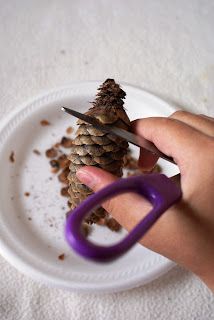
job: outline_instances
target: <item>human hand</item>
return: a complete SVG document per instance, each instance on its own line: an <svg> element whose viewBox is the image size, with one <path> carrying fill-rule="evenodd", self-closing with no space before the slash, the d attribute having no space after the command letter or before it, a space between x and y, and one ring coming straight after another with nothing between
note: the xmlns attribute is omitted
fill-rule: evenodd
<svg viewBox="0 0 214 320"><path fill-rule="evenodd" d="M149 118L137 120L133 123L133 130L155 144L158 149L169 156L173 157L179 167L181 175L181 180L180 180L183 196L181 201L167 210L164 214L140 241L146 247L165 256L190 270L200 277L208 286L214 290L214 212L213 208L214 186L214 119L200 115L201 116L182 111L177 111L168 118ZM128 194L124 194L105 202L103 206L125 229L130 230L147 214L151 207L147 201L138 195ZM95 192L118 179L110 174L102 170L95 167L84 167L77 172L77 177ZM142 149L140 153L139 165L145 169L149 170L156 164L157 157Z"/></svg>

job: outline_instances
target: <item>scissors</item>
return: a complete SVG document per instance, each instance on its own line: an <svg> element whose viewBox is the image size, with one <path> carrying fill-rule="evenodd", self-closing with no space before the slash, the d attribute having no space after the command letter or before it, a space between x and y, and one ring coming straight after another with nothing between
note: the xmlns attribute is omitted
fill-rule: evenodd
<svg viewBox="0 0 214 320"><path fill-rule="evenodd" d="M137 243L162 215L166 210L181 199L182 193L180 187L163 174L151 173L138 176L117 179L118 180L97 192L91 195L76 208L70 212L66 221L65 228L65 237L69 245L73 250L84 258L100 262L106 262L114 260L126 253L133 245ZM106 200L126 192L133 192L147 199L153 206L151 210L132 230L125 238L118 243L110 246L103 246L92 243L84 236L81 226L84 219L90 212ZM102 125L96 118L82 114L74 110L62 106L62 110L86 122L91 124L98 129L105 132L114 134L124 139L133 144L148 150L152 153L170 162L175 164L174 160L161 152L149 141L125 130L117 128L112 125Z"/></svg>

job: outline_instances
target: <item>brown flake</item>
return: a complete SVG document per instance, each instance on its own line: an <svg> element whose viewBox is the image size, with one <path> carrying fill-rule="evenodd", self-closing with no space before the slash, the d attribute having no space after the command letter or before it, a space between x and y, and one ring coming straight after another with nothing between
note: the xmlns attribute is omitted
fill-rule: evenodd
<svg viewBox="0 0 214 320"><path fill-rule="evenodd" d="M108 218L110 219L106 220L106 224L108 228L112 231L118 232L121 228L121 225L113 218Z"/></svg>
<svg viewBox="0 0 214 320"><path fill-rule="evenodd" d="M24 194L27 198L28 196L29 198L30 194L29 192L25 192Z"/></svg>
<svg viewBox="0 0 214 320"><path fill-rule="evenodd" d="M14 151L11 151L11 153L9 157L10 162L13 163L15 162L15 155Z"/></svg>
<svg viewBox="0 0 214 320"><path fill-rule="evenodd" d="M61 195L65 197L69 197L68 188L69 187L63 187L61 190Z"/></svg>
<svg viewBox="0 0 214 320"><path fill-rule="evenodd" d="M46 153L46 157L51 158L55 158L57 155L57 150L53 148L51 148L47 150L46 151L45 155Z"/></svg>
<svg viewBox="0 0 214 320"><path fill-rule="evenodd" d="M41 152L39 150L35 149L34 148L33 153L37 155L41 155Z"/></svg>
<svg viewBox="0 0 214 320"><path fill-rule="evenodd" d="M70 162L70 159L69 161L66 154L63 154L58 158L59 166L62 170L63 169L69 166Z"/></svg>
<svg viewBox="0 0 214 320"><path fill-rule="evenodd" d="M40 121L41 126L49 126L50 124L50 122L48 120L44 119Z"/></svg>
<svg viewBox="0 0 214 320"><path fill-rule="evenodd" d="M59 143L55 143L54 146L55 148L59 148L61 144L58 142Z"/></svg>
<svg viewBox="0 0 214 320"><path fill-rule="evenodd" d="M32 218L30 217L27 218L29 219L27 220L32 221Z"/></svg>
<svg viewBox="0 0 214 320"><path fill-rule="evenodd" d="M61 140L61 145L65 148L71 148L73 144L73 140L67 137L63 136Z"/></svg>
<svg viewBox="0 0 214 320"><path fill-rule="evenodd" d="M60 167L59 162L60 161L58 161L54 159L49 162L52 168L53 169L55 169L51 172L55 173L58 172Z"/></svg>
<svg viewBox="0 0 214 320"><path fill-rule="evenodd" d="M72 127L68 127L66 130L67 135L68 134L71 134L73 132L73 128Z"/></svg>
<svg viewBox="0 0 214 320"><path fill-rule="evenodd" d="M65 254L63 253L64 254L60 254L58 257L59 260L63 261L65 258Z"/></svg>
<svg viewBox="0 0 214 320"><path fill-rule="evenodd" d="M69 172L69 168L65 168L58 176L59 181L65 184L68 184L68 177L67 179Z"/></svg>

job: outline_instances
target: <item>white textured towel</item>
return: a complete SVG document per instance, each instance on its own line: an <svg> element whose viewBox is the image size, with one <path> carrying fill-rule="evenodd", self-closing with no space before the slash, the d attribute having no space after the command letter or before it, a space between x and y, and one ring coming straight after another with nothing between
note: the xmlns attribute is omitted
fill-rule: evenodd
<svg viewBox="0 0 214 320"><path fill-rule="evenodd" d="M56 1L37 0L7 1L0 0L0 59L0 117L28 99L51 88L65 85L76 80L101 79L112 77L119 81L123 81L141 86L177 105L181 105L188 110L214 115L214 42L213 38L214 18L214 1L210 0L173 0L138 0L127 1L119 0L93 0L88 1L80 0ZM122 293L101 295L77 294L46 287L31 280L19 273L0 257L0 320L28 320L107 319L158 319L187 320L191 319L208 320L214 319L214 298L210 291L193 275L177 267L161 278L143 287Z"/></svg>

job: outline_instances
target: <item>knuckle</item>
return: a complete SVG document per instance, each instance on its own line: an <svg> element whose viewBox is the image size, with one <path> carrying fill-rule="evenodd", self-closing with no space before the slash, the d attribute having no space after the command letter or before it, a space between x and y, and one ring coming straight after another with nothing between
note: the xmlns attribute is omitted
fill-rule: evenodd
<svg viewBox="0 0 214 320"><path fill-rule="evenodd" d="M162 130L162 125L164 127L170 124L171 122L172 121L168 118L166 117L162 117L164 118L161 118L161 126L162 124L161 128Z"/></svg>
<svg viewBox="0 0 214 320"><path fill-rule="evenodd" d="M182 110L179 110L175 111L171 116L170 114L170 118L177 119L179 120L180 119L186 118L187 117L189 113L186 111Z"/></svg>

